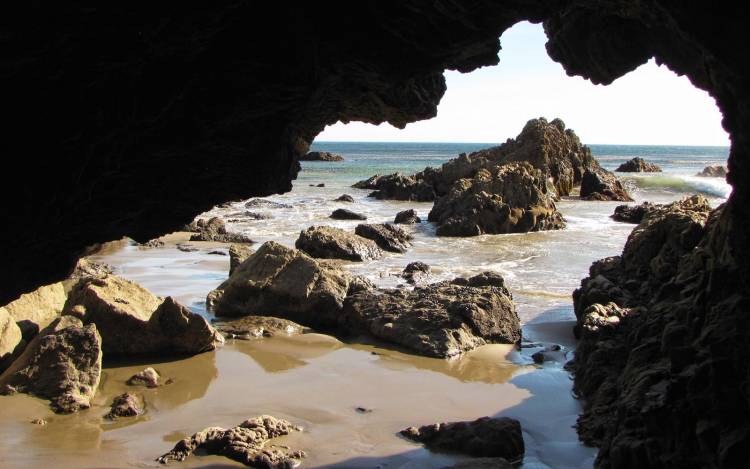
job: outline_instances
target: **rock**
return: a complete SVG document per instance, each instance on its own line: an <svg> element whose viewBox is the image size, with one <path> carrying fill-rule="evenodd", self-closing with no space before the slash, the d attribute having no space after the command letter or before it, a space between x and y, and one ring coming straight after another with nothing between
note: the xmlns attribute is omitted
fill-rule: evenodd
<svg viewBox="0 0 750 469"><path fill-rule="evenodd" d="M431 269L429 265L419 261L417 261L408 264L403 270L401 275L408 283L413 284L418 283L420 280L429 275Z"/></svg>
<svg viewBox="0 0 750 469"><path fill-rule="evenodd" d="M517 420L506 417L497 418L483 417L470 422L459 422L443 423L423 426L419 428L411 427L399 432L406 438L425 444L428 448L454 451L478 457L499 457L515 463L522 461L525 452L525 448L520 424Z"/></svg>
<svg viewBox="0 0 750 469"><path fill-rule="evenodd" d="M361 214L351 211L347 209L335 209L329 217L333 219L344 220L365 220L368 218Z"/></svg>
<svg viewBox="0 0 750 469"><path fill-rule="evenodd" d="M372 409L367 408L360 406L355 407L355 409L356 413L364 414L371 413L372 411Z"/></svg>
<svg viewBox="0 0 750 469"><path fill-rule="evenodd" d="M561 346L557 344L547 346L531 355L533 360L537 364L542 364L546 362L552 362L565 363L567 360L567 353Z"/></svg>
<svg viewBox="0 0 750 469"><path fill-rule="evenodd" d="M155 388L159 386L159 379L161 378L158 372L152 367L148 367L142 371L130 377L126 382L127 385L135 386L140 385L145 386L148 388Z"/></svg>
<svg viewBox="0 0 750 469"><path fill-rule="evenodd" d="M42 329L51 323L54 319L58 317L65 304L67 296L62 282L41 286L34 291L22 295L17 299L2 307L11 318L20 327L24 340L29 341ZM74 273L74 277L81 274L86 269L91 268L91 263L82 260Z"/></svg>
<svg viewBox="0 0 750 469"><path fill-rule="evenodd" d="M229 278L207 296L207 305L218 316L246 316L250 314L281 317L314 327L330 327L335 325L346 295L358 283L353 277L339 269L312 258L302 251L291 249L271 241L265 243L239 266L235 270Z"/></svg>
<svg viewBox="0 0 750 469"><path fill-rule="evenodd" d="M255 243L250 238L243 234L239 233L231 233L227 231L225 222L219 217L214 217L208 220L198 220L197 225L199 231L195 234L191 235L190 241L208 241L228 243L246 243L250 244Z"/></svg>
<svg viewBox="0 0 750 469"><path fill-rule="evenodd" d="M335 201L340 202L344 202L351 203L355 202L354 198L351 196L347 194L342 194L342 195L335 199Z"/></svg>
<svg viewBox="0 0 750 469"><path fill-rule="evenodd" d="M245 203L245 208L256 208L279 209L283 209L292 208L290 205L269 200L260 198L256 198L249 201Z"/></svg>
<svg viewBox="0 0 750 469"><path fill-rule="evenodd" d="M204 318L178 303L171 296L164 299L155 296L140 285L113 275L100 279L84 279L71 290L64 314L72 313L81 316L85 324L96 324L103 341L103 350L109 356L144 356L162 354L194 354L214 349L216 344L223 342L223 337L208 324Z"/></svg>
<svg viewBox="0 0 750 469"><path fill-rule="evenodd" d="M651 163L647 162L642 158L636 157L620 165L615 171L620 172L662 172L662 169L658 165Z"/></svg>
<svg viewBox="0 0 750 469"><path fill-rule="evenodd" d="M45 419L37 418L32 420L31 419L30 423L36 425L43 426L47 425L48 422Z"/></svg>
<svg viewBox="0 0 750 469"><path fill-rule="evenodd" d="M326 186L325 185L324 183L320 183L315 186L321 188Z"/></svg>
<svg viewBox="0 0 750 469"><path fill-rule="evenodd" d="M156 238L148 241L144 243L139 243L137 247L147 249L157 248L161 248L165 246L165 242L158 238Z"/></svg>
<svg viewBox="0 0 750 469"><path fill-rule="evenodd" d="M250 211L246 211L241 214L246 218L248 218L254 220L266 220L275 218L273 216L269 214Z"/></svg>
<svg viewBox="0 0 750 469"><path fill-rule="evenodd" d="M461 461L460 461L453 465L445 467L441 469L513 469L516 467L503 458L473 458Z"/></svg>
<svg viewBox="0 0 750 469"><path fill-rule="evenodd" d="M143 413L143 406L138 397L130 393L125 393L115 397L112 402L110 411L103 417L109 420L115 420L121 417L132 417L140 415Z"/></svg>
<svg viewBox="0 0 750 469"><path fill-rule="evenodd" d="M311 227L301 232L299 237L296 241L295 247L304 251L311 256L316 258L339 259L354 261L362 261L380 258L384 254L374 241L373 241L334 227L321 226L319 227Z"/></svg>
<svg viewBox="0 0 750 469"><path fill-rule="evenodd" d="M727 177L727 170L725 166L719 165L714 166L706 166L703 170L696 174L696 176L703 177Z"/></svg>
<svg viewBox="0 0 750 469"><path fill-rule="evenodd" d="M505 287L484 285L470 286L473 279L460 279L459 282L441 282L407 291L395 289L366 290L351 294L347 297L340 318L340 329L351 335L368 334L383 341L399 345L422 355L441 358L452 357L488 343L519 343L521 338L520 322L509 292Z"/></svg>
<svg viewBox="0 0 750 469"><path fill-rule="evenodd" d="M212 250L208 251L208 254L211 255L227 256L228 254L227 252L220 250Z"/></svg>
<svg viewBox="0 0 750 469"><path fill-rule="evenodd" d="M636 224L640 223L647 212L653 208L654 204L649 202L645 202L637 206L621 205L617 206L611 218L617 221Z"/></svg>
<svg viewBox="0 0 750 469"><path fill-rule="evenodd" d="M2 307L0 307L0 374L11 365L11 363L22 353L25 343L23 340L21 331L12 316Z"/></svg>
<svg viewBox="0 0 750 469"><path fill-rule="evenodd" d="M303 430L287 421L266 415L247 420L237 426L227 430L219 427L210 427L178 442L172 450L156 460L163 464L173 461L183 461L198 449L202 449L208 454L220 455L249 466L260 468L294 468L299 464L298 460L305 456L303 451L282 451L278 445L272 449L265 446L269 440Z"/></svg>
<svg viewBox="0 0 750 469"><path fill-rule="evenodd" d="M89 408L99 385L102 359L102 340L94 324L83 325L77 318L66 316L55 320L38 334L21 355L0 377L0 388L6 393L22 392L49 400L53 410L58 413L70 413Z"/></svg>
<svg viewBox="0 0 750 469"><path fill-rule="evenodd" d="M322 161L331 162L344 161L344 158L340 155L328 152L311 151L306 154L299 157L299 161Z"/></svg>
<svg viewBox="0 0 750 469"><path fill-rule="evenodd" d="M614 213L611 217L615 220L630 223L639 224L648 214L665 213L679 211L697 212L705 215L711 210L709 202L704 196L698 195L693 195L668 204L653 204L648 201L636 206L631 206L623 205L616 207Z"/></svg>
<svg viewBox="0 0 750 469"><path fill-rule="evenodd" d="M254 250L245 244L232 244L229 248L230 263L229 274L231 276L235 269L246 259L255 252Z"/></svg>
<svg viewBox="0 0 750 469"><path fill-rule="evenodd" d="M72 273L68 278L68 281L72 281L72 283L85 278L103 278L112 273L114 270L111 266L104 263L90 261L89 259L81 258L77 263Z"/></svg>
<svg viewBox="0 0 750 469"><path fill-rule="evenodd" d="M184 252L196 252L200 250L192 245L186 244L181 243L176 245L176 247L179 251Z"/></svg>
<svg viewBox="0 0 750 469"><path fill-rule="evenodd" d="M231 321L216 322L214 325L218 331L222 333L225 338L249 340L254 338L271 337L278 335L297 335L306 332L307 328L290 320L268 316L247 315Z"/></svg>
<svg viewBox="0 0 750 469"><path fill-rule="evenodd" d="M447 194L436 201L427 219L438 224L437 232L438 236L473 236L485 234L513 233L563 228L565 225L561 215L557 210L552 197L547 191L546 184L541 172L527 163L514 163L496 167L491 170L483 169L477 172L473 179L462 179L456 182Z"/></svg>
<svg viewBox="0 0 750 469"><path fill-rule="evenodd" d="M398 212L394 219L394 223L399 224L413 224L420 223L421 220L413 209L409 209L404 211Z"/></svg>
<svg viewBox="0 0 750 469"><path fill-rule="evenodd" d="M374 187L375 191L372 192L367 196L382 200L432 201L436 197L434 189L430 183L418 177L412 176L406 176L399 173L390 174L378 178Z"/></svg>
<svg viewBox="0 0 750 469"><path fill-rule="evenodd" d="M412 236L399 227L387 223L385 224L360 224L355 229L355 234L364 238L370 239L376 242L379 247L387 251L399 253L405 253L411 245Z"/></svg>
<svg viewBox="0 0 750 469"><path fill-rule="evenodd" d="M621 182L610 172L602 168L598 168L593 170L586 170L583 176L580 192L580 197L585 200L614 201L631 201L633 200L627 192Z"/></svg>

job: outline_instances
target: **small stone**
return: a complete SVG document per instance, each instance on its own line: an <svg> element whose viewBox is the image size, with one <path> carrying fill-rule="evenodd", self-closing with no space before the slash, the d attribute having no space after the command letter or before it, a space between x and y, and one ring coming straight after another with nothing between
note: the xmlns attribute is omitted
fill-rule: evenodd
<svg viewBox="0 0 750 469"><path fill-rule="evenodd" d="M42 426L47 425L48 422L45 419L37 418L30 421L31 424L38 425Z"/></svg>
<svg viewBox="0 0 750 469"><path fill-rule="evenodd" d="M110 420L115 420L120 417L132 417L137 416L143 413L143 407L136 395L125 393L116 397L115 397L112 403L110 412L103 417Z"/></svg>
<svg viewBox="0 0 750 469"><path fill-rule="evenodd" d="M126 384L131 385L141 385L145 386L149 388L154 388L159 386L159 382L160 376L156 370L151 367L149 367L134 375L127 380Z"/></svg>
<svg viewBox="0 0 750 469"><path fill-rule="evenodd" d="M352 203L354 202L354 198L351 196L347 194L344 194L333 200L340 202L345 202Z"/></svg>
<svg viewBox="0 0 750 469"><path fill-rule="evenodd" d="M371 409L359 406L355 408L355 410L356 412L362 414L370 413L374 410Z"/></svg>
<svg viewBox="0 0 750 469"><path fill-rule="evenodd" d="M330 216L330 218L340 220L365 220L368 218L361 214L352 211L347 209L335 209Z"/></svg>

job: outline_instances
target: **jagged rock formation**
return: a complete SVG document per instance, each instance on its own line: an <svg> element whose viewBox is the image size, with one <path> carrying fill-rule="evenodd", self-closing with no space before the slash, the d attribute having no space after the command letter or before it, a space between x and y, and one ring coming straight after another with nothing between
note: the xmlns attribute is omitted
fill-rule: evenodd
<svg viewBox="0 0 750 469"><path fill-rule="evenodd" d="M99 385L102 359L102 340L94 324L83 325L79 319L71 317L61 317L50 324L29 344L22 354L0 377L0 394L9 394L20 392L31 394L50 401L52 409L59 413L70 413L89 408Z"/></svg>
<svg viewBox="0 0 750 469"><path fill-rule="evenodd" d="M616 170L618 172L662 172L662 169L657 165L653 163L647 162L641 157L636 157L627 161L619 166Z"/></svg>
<svg viewBox="0 0 750 469"><path fill-rule="evenodd" d="M592 170L587 169L584 173L580 190L580 197L585 200L614 201L633 201L620 181L610 172L602 168L597 168Z"/></svg>
<svg viewBox="0 0 750 469"><path fill-rule="evenodd" d="M430 266L424 263L419 261L415 261L407 265L402 272L401 276L410 284L416 284L424 278L428 276L431 270Z"/></svg>
<svg viewBox="0 0 750 469"><path fill-rule="evenodd" d="M266 448L266 444L273 439L302 429L285 420L275 418L271 416L265 415L246 420L237 426L227 430L219 427L209 427L177 443L171 451L159 457L157 461L163 464L173 461L183 461L198 449L203 449L206 453L224 456L248 466L267 469L284 468L293 468L299 464L298 460L305 456L304 451L289 451L287 447Z"/></svg>
<svg viewBox="0 0 750 469"><path fill-rule="evenodd" d="M382 250L399 253L405 253L411 246L412 236L399 227L388 223L384 224L360 224L355 229L355 234L364 238L373 240Z"/></svg>
<svg viewBox="0 0 750 469"><path fill-rule="evenodd" d="M344 161L343 156L336 154L328 152L311 151L299 157L299 161L320 161L331 162Z"/></svg>
<svg viewBox="0 0 750 469"><path fill-rule="evenodd" d="M506 417L497 418L483 417L474 421L442 423L423 426L418 428L410 427L400 432L405 437L418 442L424 443L427 447L432 448L459 452L478 457L498 457L514 463L522 461L525 452L525 448L520 424L517 420Z"/></svg>
<svg viewBox="0 0 750 469"><path fill-rule="evenodd" d="M512 233L556 229L560 229L565 226L562 216L557 210L552 195L547 192L546 180L541 171L535 169L528 163L510 163L488 169L482 168L470 179L461 179L454 183L449 192L437 200L427 219L438 224L437 232L438 236L474 236L484 234Z"/></svg>
<svg viewBox="0 0 750 469"><path fill-rule="evenodd" d="M715 166L706 166L703 170L696 174L696 176L703 177L727 177L727 171L726 167L719 165Z"/></svg>
<svg viewBox="0 0 750 469"><path fill-rule="evenodd" d="M207 220L198 220L195 225L196 227L196 233L190 236L190 241L210 241L226 243L255 243L250 238L240 233L232 233L227 231L225 222L219 217L214 217Z"/></svg>
<svg viewBox="0 0 750 469"><path fill-rule="evenodd" d="M458 278L450 282L441 282L407 291L395 289L367 289L350 294L346 299L339 321L339 328L349 334L368 334L386 342L396 344L422 355L444 358L453 357L487 343L519 343L521 338L520 323L510 294L499 274L485 273L468 279Z"/></svg>
<svg viewBox="0 0 750 469"><path fill-rule="evenodd" d="M380 258L384 254L374 241L362 237L338 228L323 226L311 227L301 232L295 243L295 247L304 251L312 257L327 259L340 259L352 261L362 261Z"/></svg>
<svg viewBox="0 0 750 469"><path fill-rule="evenodd" d="M701 195L694 195L668 204L655 204L647 202L635 206L621 205L615 208L612 218L617 221L637 224L641 223L646 216L656 213L666 213L676 211L690 211L702 213L706 213L710 211L710 205L707 199Z"/></svg>

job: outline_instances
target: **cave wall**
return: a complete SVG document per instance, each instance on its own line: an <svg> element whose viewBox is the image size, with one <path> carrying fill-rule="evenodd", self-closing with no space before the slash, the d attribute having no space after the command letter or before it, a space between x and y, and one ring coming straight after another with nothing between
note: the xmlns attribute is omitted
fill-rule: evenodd
<svg viewBox="0 0 750 469"><path fill-rule="evenodd" d="M174 230L219 202L288 191L299 169L297 158L326 125L339 121L389 122L397 127L434 116L445 89L444 69L466 72L498 62L499 35L518 21L544 22L548 53L570 73L605 85L653 57L713 96L723 112L723 125L732 137L728 178L734 188L721 225L711 239L712 254L699 270L713 290L691 306L704 351L722 342L722 337L705 339L701 324L733 318L741 339L750 331L741 306L748 297L749 216L750 71L744 45L748 13L742 7L708 1L540 0L435 0L275 3L258 8L256 2L233 0L195 6L180 2L34 3L5 7L0 19L0 94L5 121L1 147L6 167L0 191L5 229L1 231L0 305L37 286L64 278L87 245L128 236L141 242ZM738 379L728 384L738 405L748 408L748 366L730 354L726 357ZM730 315L720 314L719 299L740 295Z"/></svg>

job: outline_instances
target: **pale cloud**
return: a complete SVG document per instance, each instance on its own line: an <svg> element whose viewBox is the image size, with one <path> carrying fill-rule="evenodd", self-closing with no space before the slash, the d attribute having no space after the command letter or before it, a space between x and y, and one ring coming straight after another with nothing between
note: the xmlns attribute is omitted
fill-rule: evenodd
<svg viewBox="0 0 750 469"><path fill-rule="evenodd" d="M376 126L356 122L344 125L340 123L328 127L317 137L319 141L500 142L516 135L528 120L535 117L561 118L587 143L636 144L729 145L729 137L721 126L721 115L713 99L705 92L694 87L687 78L678 76L664 66L657 66L653 60L607 86L597 86L579 77L568 77L561 66L548 57L544 48L546 38L540 25L521 23L508 30L501 38L500 65L480 69L470 73L446 72L447 91L438 108L438 116L430 120L411 123L403 131L387 124Z"/></svg>

